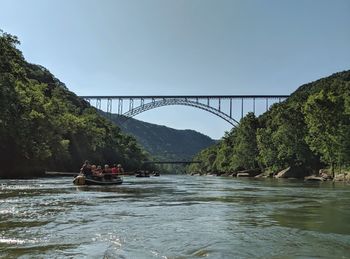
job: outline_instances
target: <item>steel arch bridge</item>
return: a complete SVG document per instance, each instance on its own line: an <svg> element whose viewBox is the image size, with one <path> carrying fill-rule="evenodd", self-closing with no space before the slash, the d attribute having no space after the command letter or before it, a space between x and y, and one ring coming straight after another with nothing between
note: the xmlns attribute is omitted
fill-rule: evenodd
<svg viewBox="0 0 350 259"><path fill-rule="evenodd" d="M237 116L237 111L239 111L241 119L247 110L244 101L250 100L252 105L248 110L253 112L255 115L256 109L256 102L259 100L265 102L265 110L267 111L272 103L279 102L290 96L288 95L190 95L186 96L176 95L170 96L79 96L98 109L102 110L102 103L106 103L106 110L108 114L113 114L113 103L117 103L117 110L116 114L125 116L127 118L133 117L143 112L163 106L176 105L181 105L193 107L209 112L219 117L234 126L239 125L239 118ZM234 111L236 114L236 118L234 118Z"/></svg>

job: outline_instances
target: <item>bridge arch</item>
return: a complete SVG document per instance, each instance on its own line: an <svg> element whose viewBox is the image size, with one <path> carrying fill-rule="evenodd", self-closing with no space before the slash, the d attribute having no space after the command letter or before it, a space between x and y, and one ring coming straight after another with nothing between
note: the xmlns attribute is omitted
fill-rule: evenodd
<svg viewBox="0 0 350 259"><path fill-rule="evenodd" d="M211 113L221 118L233 126L237 126L239 123L237 118L239 113L241 118L249 111L256 113L256 101L259 100L265 102L265 111L268 110L272 103L280 102L290 96L287 95L186 95L172 95L168 96L158 95L142 95L138 96L79 96L93 105L94 101L96 102L95 108L102 110L102 101L107 104L107 114L113 114L112 104L117 102L117 111L115 114L125 116L125 121L129 118L149 110L164 106L177 105L191 106ZM248 100L252 107L246 109L243 101ZM236 120L233 116L233 110L236 110ZM126 112L123 112L123 107L128 108ZM237 100L240 104L237 105Z"/></svg>
<svg viewBox="0 0 350 259"><path fill-rule="evenodd" d="M229 123L233 126L238 126L239 122L227 114L218 109L215 108L199 102L185 99L179 99L175 98L165 99L166 98L159 100L153 100L150 102L145 104L143 103L136 107L131 109L123 114L124 116L129 117L133 117L141 113L146 111L164 106L174 105L178 105L189 106L204 110L213 114L223 119Z"/></svg>

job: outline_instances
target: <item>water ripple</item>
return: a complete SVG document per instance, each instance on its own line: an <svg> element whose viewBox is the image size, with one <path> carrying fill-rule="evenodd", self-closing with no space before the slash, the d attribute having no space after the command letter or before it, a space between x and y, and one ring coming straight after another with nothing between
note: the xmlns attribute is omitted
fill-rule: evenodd
<svg viewBox="0 0 350 259"><path fill-rule="evenodd" d="M350 186L324 183L320 184L310 184L298 181L280 181L241 179L213 177L162 176L157 178L140 179L133 177L125 177L123 185L106 187L102 186L74 187L70 178L19 180L0 180L0 256L6 258L162 258L342 258L348 258L350 248Z"/></svg>

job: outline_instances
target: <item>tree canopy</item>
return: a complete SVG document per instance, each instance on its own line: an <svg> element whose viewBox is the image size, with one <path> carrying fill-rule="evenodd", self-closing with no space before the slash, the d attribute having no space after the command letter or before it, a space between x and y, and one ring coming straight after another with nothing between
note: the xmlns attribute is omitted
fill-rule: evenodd
<svg viewBox="0 0 350 259"><path fill-rule="evenodd" d="M99 114L97 110L68 90L65 85L56 78L44 67L26 62L22 54L16 47L20 43L16 37L0 31L0 163L4 166L0 167L0 176L18 176L29 175L51 169L77 171L83 160L88 159L98 164L109 163L122 163L127 170L135 169L141 165L141 161L149 159L147 153L139 146L134 138L121 133L120 129Z"/></svg>
<svg viewBox="0 0 350 259"><path fill-rule="evenodd" d="M197 165L191 165L188 170L202 173L222 171L227 172L244 169L259 168L264 171L271 171L275 172L290 166L301 166L312 171L326 165L331 166L350 166L350 71L344 71L299 87L288 99L281 103L275 104L265 113L258 118L249 113L240 121L239 125L224 136L220 143L201 152L194 159L204 161L205 166ZM208 164L210 160L214 161Z"/></svg>

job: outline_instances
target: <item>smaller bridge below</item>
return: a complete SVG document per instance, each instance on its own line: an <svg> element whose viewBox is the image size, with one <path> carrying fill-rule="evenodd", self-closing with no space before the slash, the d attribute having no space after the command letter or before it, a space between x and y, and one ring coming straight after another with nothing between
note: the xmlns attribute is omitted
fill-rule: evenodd
<svg viewBox="0 0 350 259"><path fill-rule="evenodd" d="M192 164L196 163L198 164L203 162L201 161L144 161L143 164Z"/></svg>

